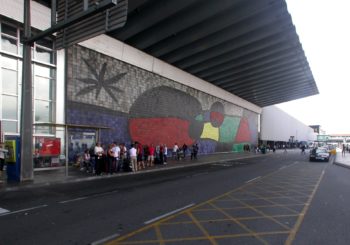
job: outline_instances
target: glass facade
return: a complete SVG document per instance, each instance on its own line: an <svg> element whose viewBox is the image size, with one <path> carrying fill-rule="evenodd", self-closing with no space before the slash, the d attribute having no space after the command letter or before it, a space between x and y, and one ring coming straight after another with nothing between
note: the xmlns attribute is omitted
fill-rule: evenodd
<svg viewBox="0 0 350 245"><path fill-rule="evenodd" d="M1 107L0 116L5 136L13 136L20 135L20 115L21 99L22 77L22 50L23 46L20 41L23 35L23 31L20 24L4 22L0 22L0 109ZM48 39L44 39L35 43L32 48L33 100L33 113L34 123L43 123L54 124L56 121L55 117L56 91L56 60L53 41ZM41 142L51 142L50 140L64 144L64 135L58 133L56 127L34 127L33 134L33 139L34 149L37 149ZM54 151L55 156L52 156L46 151L41 150L40 153L45 154L45 161L51 162L51 157L53 157L55 164L34 164L34 167L40 167L61 166L59 159L62 158L63 148L59 147L60 152ZM36 161L39 157L38 152L34 152ZM57 134L62 135L57 139Z"/></svg>

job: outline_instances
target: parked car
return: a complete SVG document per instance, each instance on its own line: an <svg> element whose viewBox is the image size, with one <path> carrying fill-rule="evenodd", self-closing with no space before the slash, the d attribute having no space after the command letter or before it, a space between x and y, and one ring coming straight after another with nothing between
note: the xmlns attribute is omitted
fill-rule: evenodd
<svg viewBox="0 0 350 245"><path fill-rule="evenodd" d="M310 151L310 153L309 160L312 161L317 160L326 161L328 162L330 157L330 153L329 153L328 149L324 148L315 148Z"/></svg>

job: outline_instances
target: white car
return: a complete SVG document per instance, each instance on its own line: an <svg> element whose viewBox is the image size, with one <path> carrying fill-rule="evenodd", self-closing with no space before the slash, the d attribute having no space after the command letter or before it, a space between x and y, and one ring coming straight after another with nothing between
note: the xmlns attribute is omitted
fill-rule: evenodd
<svg viewBox="0 0 350 245"><path fill-rule="evenodd" d="M328 149L319 147L321 148L316 148L311 150L310 153L309 160L312 161L317 160L326 161L328 162L330 157L330 153L329 153Z"/></svg>

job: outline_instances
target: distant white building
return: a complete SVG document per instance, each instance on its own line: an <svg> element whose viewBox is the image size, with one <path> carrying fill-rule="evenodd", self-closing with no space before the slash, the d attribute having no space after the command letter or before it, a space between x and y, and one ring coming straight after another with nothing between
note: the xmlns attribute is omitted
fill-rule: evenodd
<svg viewBox="0 0 350 245"><path fill-rule="evenodd" d="M317 135L312 128L306 125L301 122L275 106L263 107L261 118L260 133L260 140L263 141L284 142L295 143L304 142L308 142L317 140Z"/></svg>

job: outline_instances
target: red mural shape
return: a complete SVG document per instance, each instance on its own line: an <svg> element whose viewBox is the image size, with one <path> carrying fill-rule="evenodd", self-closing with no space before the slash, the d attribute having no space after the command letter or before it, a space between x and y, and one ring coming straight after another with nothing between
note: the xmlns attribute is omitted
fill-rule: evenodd
<svg viewBox="0 0 350 245"><path fill-rule="evenodd" d="M175 118L134 118L129 120L129 132L131 137L133 141L137 141L148 145L152 144L156 145L161 144L165 144L168 146L173 146L175 142L181 145L184 143L190 145L194 143L194 139L189 136L189 127L190 123L186 120Z"/></svg>
<svg viewBox="0 0 350 245"><path fill-rule="evenodd" d="M251 138L251 134L250 133L248 120L246 118L242 118L240 122L240 125L236 136L236 140L235 140L237 143L250 142Z"/></svg>
<svg viewBox="0 0 350 245"><path fill-rule="evenodd" d="M213 111L215 112L210 112L210 120L213 126L216 127L220 127L222 124L224 120L224 115L222 114L223 113L217 112Z"/></svg>

